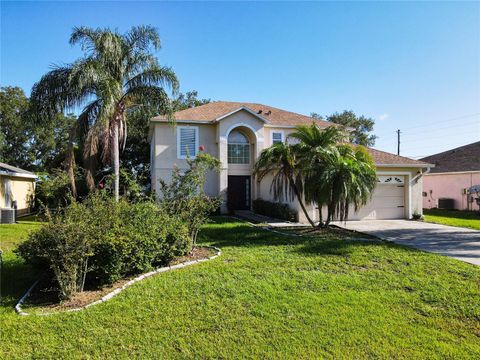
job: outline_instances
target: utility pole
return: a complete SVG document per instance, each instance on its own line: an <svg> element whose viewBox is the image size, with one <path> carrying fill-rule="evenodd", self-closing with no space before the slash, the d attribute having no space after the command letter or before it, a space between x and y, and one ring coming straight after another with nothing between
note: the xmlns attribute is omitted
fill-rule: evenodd
<svg viewBox="0 0 480 360"><path fill-rule="evenodd" d="M397 132L397 155L400 155L400 136L401 132L399 128L396 132Z"/></svg>

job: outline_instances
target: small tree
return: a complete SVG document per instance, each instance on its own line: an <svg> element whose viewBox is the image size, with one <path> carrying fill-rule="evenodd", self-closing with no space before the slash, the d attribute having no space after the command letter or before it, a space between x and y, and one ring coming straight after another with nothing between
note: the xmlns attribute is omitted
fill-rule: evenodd
<svg viewBox="0 0 480 360"><path fill-rule="evenodd" d="M202 225L206 223L209 215L217 210L221 203L219 198L207 196L204 191L207 171L220 170L220 161L208 154L201 152L193 159L187 159L188 169L182 173L178 168L173 169L172 179L169 183L160 179L161 205L168 214L178 216L188 224L193 247L195 247L198 233Z"/></svg>
<svg viewBox="0 0 480 360"><path fill-rule="evenodd" d="M261 181L267 174L273 174L273 178L270 189L274 196L275 201L285 199L292 200L296 197L302 209L304 214L311 225L315 226L306 209L302 199L303 195L303 180L301 171L298 160L298 146L290 145L283 143L277 143L262 151L254 167L254 173Z"/></svg>
<svg viewBox="0 0 480 360"><path fill-rule="evenodd" d="M324 226L328 226L332 220L347 221L348 219L350 207L356 212L369 201L377 182L377 178L373 161L370 156L364 148L359 146L355 148L349 144L339 144L332 159L316 180L319 183L323 184L322 186L325 191L328 214Z"/></svg>

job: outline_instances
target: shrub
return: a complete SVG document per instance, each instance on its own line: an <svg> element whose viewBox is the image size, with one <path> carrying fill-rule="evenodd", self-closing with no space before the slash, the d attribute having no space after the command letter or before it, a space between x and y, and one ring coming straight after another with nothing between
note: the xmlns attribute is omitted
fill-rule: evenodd
<svg viewBox="0 0 480 360"><path fill-rule="evenodd" d="M171 261L174 257L183 255L191 249L191 243L187 225L179 219L171 216L152 202L145 202L133 204L129 204L121 200L116 207L116 212L109 231L105 235L102 240L97 242L94 247L94 255L91 261L92 267L88 278L91 282L100 284L111 283L126 276L151 270L157 266L166 264Z"/></svg>
<svg viewBox="0 0 480 360"><path fill-rule="evenodd" d="M202 225L206 223L210 214L214 213L219 207L221 203L219 198L207 196L204 192L204 187L207 171L219 170L220 166L220 161L208 154L200 152L195 159L187 159L188 169L182 174L178 168L174 169L172 176L172 180L168 183L160 179L161 201L161 205L164 210L172 216L177 217L188 224L189 232L192 242L195 247L197 235Z"/></svg>
<svg viewBox="0 0 480 360"><path fill-rule="evenodd" d="M126 276L150 270L154 267L168 263L173 257L183 255L191 249L191 242L187 225L178 218L173 218L153 202L145 202L130 204L124 200L117 202L104 194L98 193L90 196L82 203L74 202L56 215L49 215L49 222L37 231L30 234L29 239L19 246L16 252L28 262L44 270L51 269L59 287L61 298L70 298L75 292L82 291L85 284L103 285L111 283Z"/></svg>
<svg viewBox="0 0 480 360"><path fill-rule="evenodd" d="M266 201L261 199L257 199L252 202L254 212L263 215L271 217L288 221L297 222L298 220L298 212L295 210L290 208L288 204Z"/></svg>

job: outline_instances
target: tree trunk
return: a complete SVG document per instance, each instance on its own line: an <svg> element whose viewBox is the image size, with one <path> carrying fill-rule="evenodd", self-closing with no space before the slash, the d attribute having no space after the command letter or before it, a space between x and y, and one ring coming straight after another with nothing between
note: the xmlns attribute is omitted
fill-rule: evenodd
<svg viewBox="0 0 480 360"><path fill-rule="evenodd" d="M311 218L310 217L304 205L302 200L301 195L298 190L293 180L294 179L290 179L290 184L292 184L292 187L300 205L307 219L312 227L315 227L315 225Z"/></svg>
<svg viewBox="0 0 480 360"><path fill-rule="evenodd" d="M66 161L66 165L68 177L70 181L71 192L74 199L78 198L77 197L77 192L75 178L75 163L74 146L72 141L70 141Z"/></svg>
<svg viewBox="0 0 480 360"><path fill-rule="evenodd" d="M318 227L323 227L323 222L322 207L324 206L320 205L319 204L318 210L319 218L319 222ZM318 207L318 203L317 201L317 205Z"/></svg>
<svg viewBox="0 0 480 360"><path fill-rule="evenodd" d="M114 197L116 202L120 201L119 200L119 180L120 176L119 171L120 171L119 148L119 122L116 118L113 128L113 142L111 147L112 151L111 157L112 159L112 165L114 172Z"/></svg>
<svg viewBox="0 0 480 360"><path fill-rule="evenodd" d="M325 223L325 227L326 227L330 224L332 217L333 210L330 204L328 207L328 212L327 219Z"/></svg>

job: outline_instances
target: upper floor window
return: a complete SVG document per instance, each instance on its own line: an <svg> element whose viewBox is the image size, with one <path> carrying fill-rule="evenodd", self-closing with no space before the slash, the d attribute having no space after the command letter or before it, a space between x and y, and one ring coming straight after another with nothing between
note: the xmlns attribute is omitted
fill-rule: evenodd
<svg viewBox="0 0 480 360"><path fill-rule="evenodd" d="M282 143L284 140L284 133L280 131L275 131L271 133L272 135L272 144L278 143Z"/></svg>
<svg viewBox="0 0 480 360"><path fill-rule="evenodd" d="M177 157L180 159L185 159L188 157L194 158L197 154L197 150L199 145L198 134L198 127L190 126L177 126Z"/></svg>
<svg viewBox="0 0 480 360"><path fill-rule="evenodd" d="M228 164L250 164L250 144L248 139L245 135L238 131L235 130L229 133L228 140Z"/></svg>

